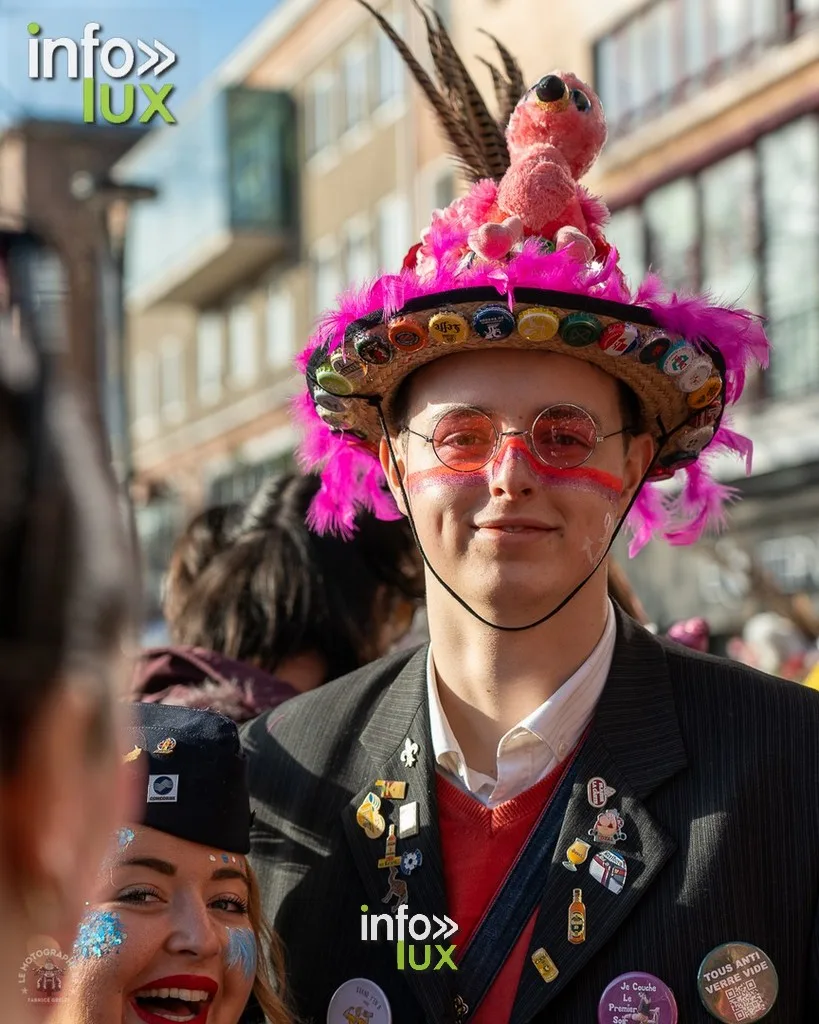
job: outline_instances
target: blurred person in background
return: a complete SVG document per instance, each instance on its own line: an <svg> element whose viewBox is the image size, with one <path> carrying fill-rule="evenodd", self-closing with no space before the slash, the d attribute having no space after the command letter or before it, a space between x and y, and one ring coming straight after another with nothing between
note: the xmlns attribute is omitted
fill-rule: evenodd
<svg viewBox="0 0 819 1024"><path fill-rule="evenodd" d="M120 714L118 701L128 672L123 646L131 638L133 573L120 512L90 429L73 391L53 373L52 361L30 342L30 329L13 330L5 319L0 324L0 619L0 997L4 1021L26 1022L59 991L61 971L82 911L82 893L93 878L110 832L127 812L127 789L119 760Z"/></svg>
<svg viewBox="0 0 819 1024"><path fill-rule="evenodd" d="M736 638L729 642L728 652L732 658L770 674L797 681L803 679L810 666L810 644L795 622L776 612L762 612L751 617L745 624L741 638Z"/></svg>
<svg viewBox="0 0 819 1024"><path fill-rule="evenodd" d="M206 710L135 704L134 719L123 760L141 780L151 779L138 814L120 827L91 891L53 1024L113 1024L117 1022L237 1024L252 993L268 1024L286 1024L290 1019L281 999L284 983L279 945L261 916L258 886L247 861L251 818L244 764L235 723Z"/></svg>
<svg viewBox="0 0 819 1024"><path fill-rule="evenodd" d="M216 554L221 551L227 542L230 530L241 514L242 506L239 502L208 507L192 518L174 545L163 587L163 610L171 642L178 643L177 622L182 617L192 587Z"/></svg>
<svg viewBox="0 0 819 1024"><path fill-rule="evenodd" d="M392 648L410 628L423 588L422 572L410 529L405 521L384 522L370 515L361 515L353 541L315 534L306 524L307 509L321 486L317 477L285 474L268 479L237 521L223 545L187 589L187 597L172 619L174 645L145 651L134 679L133 699L214 708L241 723L301 692L307 691L378 658Z"/></svg>

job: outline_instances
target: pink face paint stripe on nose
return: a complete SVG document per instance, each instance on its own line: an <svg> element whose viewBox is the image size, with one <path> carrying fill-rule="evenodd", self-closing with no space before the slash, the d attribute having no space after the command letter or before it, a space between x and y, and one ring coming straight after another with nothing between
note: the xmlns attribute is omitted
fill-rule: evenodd
<svg viewBox="0 0 819 1024"><path fill-rule="evenodd" d="M544 484L556 487L566 487L597 491L609 500L616 500L621 496L624 486L622 479L605 471L583 465L574 468L562 469L548 466L534 456L524 439L516 436L506 438L493 462L491 473L495 475L503 458L524 459L531 470Z"/></svg>

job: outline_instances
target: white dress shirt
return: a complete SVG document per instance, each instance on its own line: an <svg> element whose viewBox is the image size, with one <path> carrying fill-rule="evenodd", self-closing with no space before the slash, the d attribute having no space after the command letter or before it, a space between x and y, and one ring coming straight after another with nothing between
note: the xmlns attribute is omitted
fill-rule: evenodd
<svg viewBox="0 0 819 1024"><path fill-rule="evenodd" d="M541 780L570 754L590 722L609 673L614 649L616 627L613 606L609 600L606 623L600 640L587 659L555 693L535 710L507 731L497 745L495 778L472 769L466 764L461 747L448 722L439 698L432 646L429 647L427 662L427 688L433 749L437 764L444 774L489 807L494 807L521 794Z"/></svg>

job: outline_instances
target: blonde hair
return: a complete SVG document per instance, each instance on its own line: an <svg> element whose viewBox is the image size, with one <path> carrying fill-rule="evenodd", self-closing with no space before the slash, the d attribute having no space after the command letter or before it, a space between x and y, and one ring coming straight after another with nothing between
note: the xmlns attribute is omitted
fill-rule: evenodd
<svg viewBox="0 0 819 1024"><path fill-rule="evenodd" d="M256 975L252 991L269 1024L293 1024L294 1020L286 1005L286 984L284 964L284 951L280 940L264 917L261 907L261 897L258 882L254 872L248 863L247 868L249 892L248 908L249 920L257 940L259 954L257 958Z"/></svg>

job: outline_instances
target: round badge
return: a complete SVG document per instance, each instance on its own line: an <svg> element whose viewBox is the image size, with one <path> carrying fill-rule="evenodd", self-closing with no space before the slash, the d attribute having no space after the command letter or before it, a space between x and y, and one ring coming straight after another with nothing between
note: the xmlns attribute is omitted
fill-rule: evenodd
<svg viewBox="0 0 819 1024"><path fill-rule="evenodd" d="M677 377L683 374L697 358L696 350L690 345L684 342L679 342L671 346L660 364L661 370L666 374L673 377Z"/></svg>
<svg viewBox="0 0 819 1024"><path fill-rule="evenodd" d="M641 349L638 357L640 362L647 365L659 363L666 355L671 347L671 341L667 335L663 332L654 332L647 340Z"/></svg>
<svg viewBox="0 0 819 1024"><path fill-rule="evenodd" d="M592 314L581 312L577 312L568 315L561 322L560 332L562 340L571 347L585 347L594 343L599 339L603 331L603 326L600 320Z"/></svg>
<svg viewBox="0 0 819 1024"><path fill-rule="evenodd" d="M710 405L718 398L722 391L722 383L719 377L715 376L706 381L699 389L689 394L687 401L690 407L696 409L703 409Z"/></svg>
<svg viewBox="0 0 819 1024"><path fill-rule="evenodd" d="M350 382L353 391L357 390L357 386L365 378L367 370L366 365L356 359L349 359L345 353L344 347L340 347L332 352L330 356L330 367L334 372Z"/></svg>
<svg viewBox="0 0 819 1024"><path fill-rule="evenodd" d="M461 342L468 339L470 332L468 321L458 313L450 312L440 312L431 317L428 324L430 334L438 340L447 343Z"/></svg>
<svg viewBox="0 0 819 1024"><path fill-rule="evenodd" d="M504 340L512 334L516 326L515 318L508 308L498 305L489 305L481 308L473 316L472 325L477 334L485 340Z"/></svg>
<svg viewBox="0 0 819 1024"><path fill-rule="evenodd" d="M717 947L707 954L698 970L697 983L700 996L705 1007L712 1016L725 1024L753 1024L766 1016L775 1004L778 993L778 975L770 959L758 946L742 942L729 942Z"/></svg>
<svg viewBox="0 0 819 1024"><path fill-rule="evenodd" d="M393 346L403 351L408 352L416 351L426 346L428 340L427 333L421 325L410 318L402 317L391 322L388 328L388 337Z"/></svg>
<svg viewBox="0 0 819 1024"><path fill-rule="evenodd" d="M392 1024L392 1016L390 1006L386 996L382 989L372 981L362 978L356 978L345 982L335 991L328 1006L327 1017L327 1024L345 1024L360 1021L370 1024Z"/></svg>
<svg viewBox="0 0 819 1024"><path fill-rule="evenodd" d="M518 318L517 323L518 332L524 339L535 342L540 342L549 340L557 334L560 324L560 319L554 311L545 307L533 307L521 313Z"/></svg>
<svg viewBox="0 0 819 1024"><path fill-rule="evenodd" d="M313 399L316 405L331 412L339 413L343 413L347 408L348 403L342 398L319 387L313 393Z"/></svg>
<svg viewBox="0 0 819 1024"><path fill-rule="evenodd" d="M631 323L614 322L605 328L600 339L600 348L613 356L625 355L634 351L639 344L640 338L639 330Z"/></svg>
<svg viewBox="0 0 819 1024"><path fill-rule="evenodd" d="M690 425L696 427L712 426L715 427L719 418L720 408L717 404L703 410L691 418Z"/></svg>
<svg viewBox="0 0 819 1024"><path fill-rule="evenodd" d="M331 394L341 396L351 395L354 391L354 385L350 379L332 368L327 364L323 364L316 370L316 380L318 387Z"/></svg>
<svg viewBox="0 0 819 1024"><path fill-rule="evenodd" d="M344 418L341 413L329 410L316 404L315 409L316 413L321 420L326 424L330 426L340 426L343 422Z"/></svg>
<svg viewBox="0 0 819 1024"><path fill-rule="evenodd" d="M374 365L385 365L393 359L393 350L386 339L376 334L371 335L363 334L355 342L355 351L361 359Z"/></svg>
<svg viewBox="0 0 819 1024"><path fill-rule="evenodd" d="M712 361L707 357L698 357L688 367L678 378L677 383L680 390L689 393L695 392L707 382L712 374L714 369Z"/></svg>
<svg viewBox="0 0 819 1024"><path fill-rule="evenodd" d="M678 1008L672 991L664 982L651 974L640 972L631 972L615 978L605 989L598 1005L598 1024L677 1024L678 1020Z"/></svg>
<svg viewBox="0 0 819 1024"><path fill-rule="evenodd" d="M699 454L712 439L714 435L714 429L710 426L703 426L698 428L691 428L681 431L676 437L676 444L679 450L689 453L695 453Z"/></svg>

